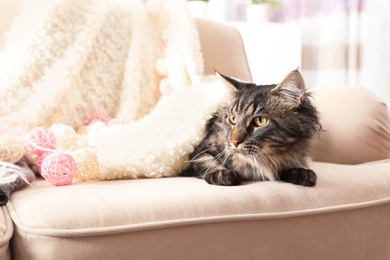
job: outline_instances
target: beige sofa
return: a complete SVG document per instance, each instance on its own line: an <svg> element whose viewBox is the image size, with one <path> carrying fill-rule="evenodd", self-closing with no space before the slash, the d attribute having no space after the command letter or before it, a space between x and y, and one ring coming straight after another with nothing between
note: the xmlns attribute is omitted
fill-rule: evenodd
<svg viewBox="0 0 390 260"><path fill-rule="evenodd" d="M387 107L379 100L363 88L330 88L315 91L315 99L321 113L323 125L326 131L311 147L311 154L314 160L311 166L318 175L318 184L313 189L280 182L246 183L237 187L222 187L209 185L200 179L182 177L77 183L67 186L55 187L43 180L35 180L30 187L14 192L6 206L1 207L0 218L0 259L228 259L390 259L390 123ZM246 80L251 79L240 35L235 29L203 20L197 20L205 62L205 73L210 74L216 69L232 76Z"/></svg>

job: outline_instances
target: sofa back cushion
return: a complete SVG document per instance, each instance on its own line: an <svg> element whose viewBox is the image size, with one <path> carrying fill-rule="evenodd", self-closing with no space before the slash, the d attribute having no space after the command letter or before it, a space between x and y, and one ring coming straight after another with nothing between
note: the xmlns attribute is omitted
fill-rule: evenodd
<svg viewBox="0 0 390 260"><path fill-rule="evenodd" d="M241 36L237 29L231 26L225 25L207 20L203 19L196 19L196 24L198 29L200 41L204 62L204 74L207 75L214 74L216 70L224 74L246 81L251 81L251 76L243 43Z"/></svg>
<svg viewBox="0 0 390 260"><path fill-rule="evenodd" d="M313 91L313 96L321 115L321 122L325 131L319 137L315 139L311 147L310 154L313 160L317 161L344 164L357 164L390 158L390 127L389 112L387 106L369 91L363 88L355 87L335 87L331 88L321 88Z"/></svg>

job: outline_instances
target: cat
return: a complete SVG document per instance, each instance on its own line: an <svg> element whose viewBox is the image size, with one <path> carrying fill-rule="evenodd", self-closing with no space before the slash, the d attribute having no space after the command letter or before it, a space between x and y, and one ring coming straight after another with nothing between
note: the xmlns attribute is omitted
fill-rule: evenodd
<svg viewBox="0 0 390 260"><path fill-rule="evenodd" d="M269 85L257 85L253 83L246 83L216 72L220 79L232 89L232 100L230 104L221 106L207 123L205 137L194 149L189 156L189 167L180 175L202 178L210 184L226 186L238 185L243 181L277 180L304 186L315 186L317 179L315 172L307 168L308 156L308 148L312 137L322 131L318 111L312 102L310 93L306 92L305 84L301 73L297 70L292 70L279 84Z"/></svg>

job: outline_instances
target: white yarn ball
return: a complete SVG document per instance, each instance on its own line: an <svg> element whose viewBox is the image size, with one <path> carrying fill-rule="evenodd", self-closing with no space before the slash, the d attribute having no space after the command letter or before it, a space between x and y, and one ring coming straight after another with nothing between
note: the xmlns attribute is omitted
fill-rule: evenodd
<svg viewBox="0 0 390 260"><path fill-rule="evenodd" d="M8 162L9 163L13 163L17 162L22 158L25 153L25 143L24 143L22 138L17 135L7 134L4 134L0 135L0 161Z"/></svg>
<svg viewBox="0 0 390 260"><path fill-rule="evenodd" d="M77 134L73 128L67 125L59 123L57 123L52 125L49 129L52 131L55 136L57 145L57 149L65 151L68 151L74 149L78 146L78 136Z"/></svg>
<svg viewBox="0 0 390 260"><path fill-rule="evenodd" d="M86 148L82 148L84 149L79 149L71 153L76 163L77 167L76 181L80 181L97 180L98 178L99 164L97 156Z"/></svg>

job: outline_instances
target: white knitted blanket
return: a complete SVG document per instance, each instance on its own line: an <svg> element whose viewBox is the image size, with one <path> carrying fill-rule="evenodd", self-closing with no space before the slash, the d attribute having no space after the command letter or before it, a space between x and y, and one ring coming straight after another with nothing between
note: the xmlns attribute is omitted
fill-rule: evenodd
<svg viewBox="0 0 390 260"><path fill-rule="evenodd" d="M120 118L125 124L91 132L86 136L87 144L93 147L99 159L100 169L94 179L106 180L111 179L170 176L177 175L188 163L187 156L203 136L205 123L226 91L219 83L203 83L203 63L197 30L183 0L62 0L50 7L40 29L33 36L25 50L19 50L21 58L9 59L12 47L8 44L0 57L0 123L28 130L38 126L49 127L55 123L70 124L75 130L84 125L93 112L104 111L111 117ZM168 86L173 89L171 94L162 98L161 87ZM19 27L17 19L13 28ZM12 42L12 31L8 42Z"/></svg>
<svg viewBox="0 0 390 260"><path fill-rule="evenodd" d="M227 93L223 83L211 81L211 82L178 89L168 96L163 98L157 105L151 114L132 124L112 126L89 135L89 145L95 148L100 164L100 170L96 178L102 180L146 177L151 178L173 176L178 175L189 163L188 155L203 138L207 120L212 116L221 100Z"/></svg>
<svg viewBox="0 0 390 260"><path fill-rule="evenodd" d="M49 126L58 121L78 129L94 111L104 111L112 117L119 117L126 122L138 120L151 111L160 98L159 83L164 78L168 78L171 86L180 87L191 85L202 75L203 67L197 31L193 21L186 8L184 0L62 0L53 5L43 23L25 50L17 50L25 53L18 59L0 58L0 111L1 121L27 129L37 126Z"/></svg>

